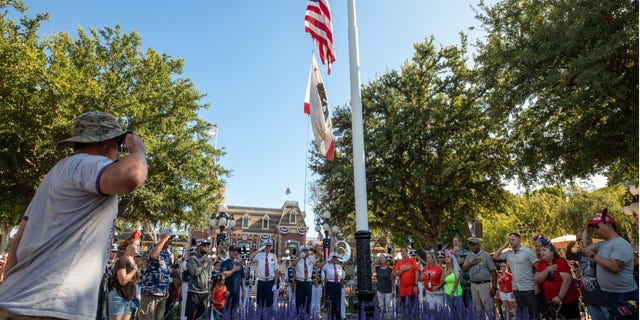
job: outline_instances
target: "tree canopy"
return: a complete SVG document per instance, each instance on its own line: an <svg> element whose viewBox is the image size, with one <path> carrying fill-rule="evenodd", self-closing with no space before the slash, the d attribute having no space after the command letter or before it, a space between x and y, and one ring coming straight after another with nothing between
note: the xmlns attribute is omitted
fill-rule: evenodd
<svg viewBox="0 0 640 320"><path fill-rule="evenodd" d="M566 219L581 224L605 202L619 209L630 198L626 189L605 189L612 197L606 201L595 201L589 206L570 208L566 199L582 194L572 187L572 180L605 173L611 184L638 185L638 1L548 0L501 0L490 6L480 1L477 16L487 36L477 41L477 54L473 61L467 60L466 36L462 35L462 45L436 49L432 39L414 45L415 55L398 71L389 71L362 88L365 157L369 222L373 230L392 233L392 238L404 244L409 236L434 248L434 241L462 233L465 223L475 220L485 222L484 229L491 238L495 229L510 228L525 222L543 232L565 232ZM354 213L353 194L351 115L347 105L335 109L333 122L336 139L336 158L329 162L314 154L310 166L320 177L313 189L317 212L330 211L338 224L351 232ZM509 195L502 182L514 177L530 190L543 186L554 186L520 196Z"/></svg>
<svg viewBox="0 0 640 320"><path fill-rule="evenodd" d="M480 208L498 209L507 193L503 188L502 178L510 165L509 155L500 133L503 127L489 117L476 85L476 73L468 67L466 56L466 37L462 35L461 45L436 49L432 38L415 45L415 55L397 72L391 70L363 88L362 99L365 134L364 138L369 222L372 227L413 238L418 243L435 246L435 242L446 234L460 232L460 226L474 217ZM312 170L320 175L315 195L321 205L315 211L329 210L344 226L354 216L351 135L351 115L348 107L340 107L334 113L333 125L336 133L336 158L332 161L325 161L316 154L311 165Z"/></svg>
<svg viewBox="0 0 640 320"><path fill-rule="evenodd" d="M0 215L4 233L18 223L44 174L69 151L55 148L56 143L68 137L74 117L82 112L98 110L114 114L127 129L137 131L144 138L148 153L149 175L144 185L135 192L121 197L119 208L120 216L133 226L145 225L146 231L151 232L160 224L180 223L195 226L206 226L214 205L220 201L224 178L230 173L215 161L224 153L210 144L208 130L214 125L201 119L197 113L210 107L198 102L203 96L189 79L181 77L184 61L149 49L143 52L141 37L135 33L123 34L118 26L86 31L79 29L77 38L72 38L66 31L41 39L35 35L40 23L47 15L39 15L32 19L24 15L20 25L8 17L10 6L0 7L6 10L0 22L0 157ZM20 14L25 12L19 1L12 6Z"/></svg>
<svg viewBox="0 0 640 320"><path fill-rule="evenodd" d="M494 117L508 119L509 143L515 155L514 170L525 184L532 185L548 182L554 183L604 172L612 182L638 183L639 144L638 131L638 0L618 0L604 1L586 0L504 0L491 5L480 3L478 17L487 36L478 42L479 54L475 60L480 72L480 81Z"/></svg>

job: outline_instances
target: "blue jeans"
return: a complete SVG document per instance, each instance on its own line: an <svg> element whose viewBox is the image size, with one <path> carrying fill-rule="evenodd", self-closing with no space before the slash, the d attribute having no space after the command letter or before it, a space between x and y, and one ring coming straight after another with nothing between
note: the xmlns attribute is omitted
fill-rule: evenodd
<svg viewBox="0 0 640 320"><path fill-rule="evenodd" d="M462 310L465 308L462 296L454 296L452 299L451 296L447 294L444 295L445 299L445 306L451 309L452 310Z"/></svg>
<svg viewBox="0 0 640 320"><path fill-rule="evenodd" d="M629 301L634 301L637 303L639 298L639 294L638 289L632 291L621 293L604 292L607 301L607 305L609 308L610 315L614 317L616 316L616 308L621 305L620 301L626 302Z"/></svg>
<svg viewBox="0 0 640 320"><path fill-rule="evenodd" d="M111 290L108 295L109 307L109 316L116 315L131 314L132 310L132 300L128 300L119 295L116 290Z"/></svg>
<svg viewBox="0 0 640 320"><path fill-rule="evenodd" d="M610 315L609 316L608 308L603 306L600 306L586 305L592 320L605 320L609 319Z"/></svg>

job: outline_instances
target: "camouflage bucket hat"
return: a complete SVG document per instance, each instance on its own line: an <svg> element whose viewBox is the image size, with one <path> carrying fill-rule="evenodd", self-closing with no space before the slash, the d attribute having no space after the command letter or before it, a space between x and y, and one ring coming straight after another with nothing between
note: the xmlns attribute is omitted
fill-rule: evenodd
<svg viewBox="0 0 640 320"><path fill-rule="evenodd" d="M57 144L57 147L68 146L73 146L73 142L85 143L89 143L106 141L127 134L118 123L116 118L112 115L104 112L97 112L86 112L76 117L73 124L72 133L72 137L62 141Z"/></svg>

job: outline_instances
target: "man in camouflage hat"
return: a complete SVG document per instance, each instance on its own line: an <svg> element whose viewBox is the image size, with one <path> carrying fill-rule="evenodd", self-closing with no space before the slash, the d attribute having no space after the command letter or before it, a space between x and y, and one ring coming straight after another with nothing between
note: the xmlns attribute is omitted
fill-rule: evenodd
<svg viewBox="0 0 640 320"><path fill-rule="evenodd" d="M72 146L75 151L61 160L47 173L37 190L23 217L18 230L11 244L5 271L6 279L0 290L0 318L27 318L34 319L45 317L68 319L96 319L100 283L105 268L117 213L118 195L129 193L137 189L147 179L147 167L145 146L142 139L136 133L123 131L115 117L104 112L88 112L78 116L73 122L72 137L61 142L57 146ZM127 147L129 154L117 160L123 144Z"/></svg>

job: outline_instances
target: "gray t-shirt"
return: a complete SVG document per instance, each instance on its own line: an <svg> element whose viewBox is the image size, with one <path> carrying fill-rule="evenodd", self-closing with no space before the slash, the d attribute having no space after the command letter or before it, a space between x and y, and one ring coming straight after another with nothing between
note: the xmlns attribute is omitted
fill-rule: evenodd
<svg viewBox="0 0 640 320"><path fill-rule="evenodd" d="M479 263L472 266L468 271L469 276L471 283L487 281L491 281L491 271L495 271L495 265L490 255L482 250L475 254L471 251L467 256L464 263L465 265L471 263L476 257L483 260Z"/></svg>
<svg viewBox="0 0 640 320"><path fill-rule="evenodd" d="M392 269L393 268L387 267L383 269L379 266L376 266L375 268L377 280L377 286L376 288L378 292L385 293L392 293L392 283L391 279Z"/></svg>
<svg viewBox="0 0 640 320"><path fill-rule="evenodd" d="M105 156L90 155L81 153L65 157L49 171L38 188L24 216L28 221L16 254L18 263L11 269L0 289L0 306L16 314L31 316L43 316L67 319L93 320L96 316L99 289L102 276L105 270L110 242L117 213L117 195L106 196L99 193L99 179L105 167L114 162Z"/></svg>
<svg viewBox="0 0 640 320"><path fill-rule="evenodd" d="M624 267L621 271L617 273L609 271L604 268L598 263L596 267L596 276L601 288L604 292L623 293L639 289L633 277L633 248L627 241L620 237L616 237L608 240L596 243L597 253L601 258L608 260L613 259L624 262Z"/></svg>

